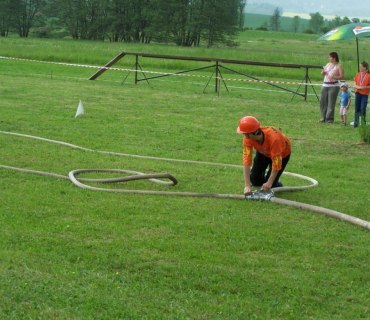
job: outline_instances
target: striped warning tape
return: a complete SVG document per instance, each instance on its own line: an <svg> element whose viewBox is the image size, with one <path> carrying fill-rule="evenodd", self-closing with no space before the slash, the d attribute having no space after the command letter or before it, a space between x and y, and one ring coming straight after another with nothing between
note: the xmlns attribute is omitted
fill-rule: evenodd
<svg viewBox="0 0 370 320"><path fill-rule="evenodd" d="M209 79L209 76L201 75L193 75L182 73L176 73L162 72L146 70L138 70L130 68L126 68L108 67L91 65L71 63L60 62L31 59L12 57L0 56L0 59L17 61L28 62L40 63L56 65L64 66L96 69L116 71L137 72L151 74L155 74L165 76L177 76L188 77L205 78ZM288 81L261 80L257 79L226 78L219 76L214 78L224 81L235 81L240 82L259 83L292 85L307 86L322 86L322 83L312 83Z"/></svg>

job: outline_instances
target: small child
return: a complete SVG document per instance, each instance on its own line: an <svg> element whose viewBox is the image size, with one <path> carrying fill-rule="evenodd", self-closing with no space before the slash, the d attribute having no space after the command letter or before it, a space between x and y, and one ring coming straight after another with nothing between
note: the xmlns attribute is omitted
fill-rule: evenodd
<svg viewBox="0 0 370 320"><path fill-rule="evenodd" d="M345 125L347 124L347 114L351 100L351 95L349 91L348 90L348 86L346 83L342 83L340 87L341 89L339 95L340 113L342 124Z"/></svg>

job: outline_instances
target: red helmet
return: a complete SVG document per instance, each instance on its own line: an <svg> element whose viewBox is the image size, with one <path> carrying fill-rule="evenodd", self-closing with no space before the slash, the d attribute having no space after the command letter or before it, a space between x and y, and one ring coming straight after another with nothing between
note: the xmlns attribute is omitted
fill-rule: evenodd
<svg viewBox="0 0 370 320"><path fill-rule="evenodd" d="M260 128L260 124L258 120L255 117L251 116L245 116L239 120L239 124L237 129L237 133L242 134L246 133L250 133L254 132L258 129Z"/></svg>

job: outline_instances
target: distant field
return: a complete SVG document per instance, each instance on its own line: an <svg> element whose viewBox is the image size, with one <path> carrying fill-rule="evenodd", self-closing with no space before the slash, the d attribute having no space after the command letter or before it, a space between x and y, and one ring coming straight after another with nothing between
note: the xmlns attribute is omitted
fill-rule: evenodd
<svg viewBox="0 0 370 320"><path fill-rule="evenodd" d="M256 14L252 14L246 13L245 16L244 26L247 28L256 29L262 27L267 27L270 25L271 15ZM281 23L281 31L286 31L290 32L293 31L292 24L293 18L289 17L282 16L280 21ZM309 28L309 20L300 18L299 21L299 27L298 32L302 32Z"/></svg>
<svg viewBox="0 0 370 320"><path fill-rule="evenodd" d="M203 47L195 48L186 48L173 45L157 44L143 45L132 43L104 43L98 41L92 44L87 41L57 40L38 39L0 38L0 51L1 55L17 57L28 57L36 59L77 63L96 64L100 65L105 63L122 51L206 57L215 57L244 60L317 65L324 65L327 61L327 54L332 51L338 51L348 79L352 79L357 69L356 44L355 40L343 41L318 41L319 35L285 32L271 32L248 30L239 34L236 40L239 45L232 49L221 46L209 49ZM266 68L263 73L270 78L283 77L289 79L303 79L302 70L279 70L275 68ZM367 49L370 39L359 39L360 59L367 59ZM164 68L170 68L184 69L190 64L177 61L165 61ZM258 75L261 68L252 67L245 70L252 75ZM318 81L322 79L319 72L312 72L310 78ZM155 64L163 62L150 60L146 63ZM130 61L130 67L134 66L134 61Z"/></svg>

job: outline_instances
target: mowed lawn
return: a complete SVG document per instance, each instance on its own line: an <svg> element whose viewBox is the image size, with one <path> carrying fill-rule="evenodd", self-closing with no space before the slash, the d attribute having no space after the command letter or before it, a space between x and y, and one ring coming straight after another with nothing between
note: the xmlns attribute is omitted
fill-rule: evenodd
<svg viewBox="0 0 370 320"><path fill-rule="evenodd" d="M81 189L66 180L0 168L0 276L0 318L5 319L365 319L370 318L370 234L368 230L322 215L269 202L101 192ZM55 173L66 176L70 170L82 168L124 169L150 173L169 172L180 181L174 188L143 181L98 187L164 191L240 194L243 190L242 169L228 166L241 164L241 137L235 132L239 117L249 114L256 116L263 124L278 126L292 138L293 152L287 171L311 177L319 181L319 186L308 190L278 194L279 197L332 209L370 221L369 172L370 147L361 142L359 132L350 126L340 126L338 113L334 125L320 125L318 101L310 87L308 101L273 87L252 82L227 82L229 93L223 86L219 95L214 93L212 72L196 73L188 76L163 78L133 85L133 74L126 71L109 71L96 81L87 80L96 69L0 59L0 131L25 134L61 141L90 149L161 158L189 160L194 162L177 162L90 152L40 140L0 133L0 165ZM165 46L130 47L82 41L80 51L77 41L1 39L0 55L63 62L102 65L120 51L166 52ZM270 61L289 60L293 63L324 64L330 47L316 43L314 38L287 39L254 33L262 58ZM241 47L233 49L180 49L168 46L169 54L243 58L243 52L253 52L253 42L244 42L242 36ZM295 91L303 77L299 73L274 70L247 70L261 77L298 82L288 87ZM150 61L142 66L147 71L181 70L187 67L185 62ZM285 186L308 184L302 180L285 176L281 179ZM296 56L307 41L318 52L306 55ZM74 117L80 99L84 104L85 115ZM134 62L123 60L118 66L129 69ZM321 83L320 75L312 74L313 85ZM201 164L194 161L221 163L226 165ZM342 62L352 66L351 58ZM266 54L273 44L276 50Z"/></svg>

